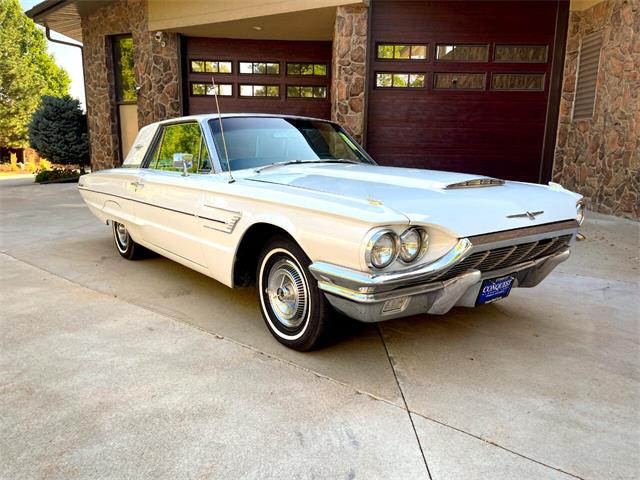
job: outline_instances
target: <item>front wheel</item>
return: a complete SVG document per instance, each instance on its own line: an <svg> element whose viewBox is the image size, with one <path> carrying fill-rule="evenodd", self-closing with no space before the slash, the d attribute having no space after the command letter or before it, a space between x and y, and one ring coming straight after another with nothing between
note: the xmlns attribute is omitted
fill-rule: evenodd
<svg viewBox="0 0 640 480"><path fill-rule="evenodd" d="M299 351L307 351L317 347L327 340L333 329L332 310L327 300L319 289L308 268L311 262L299 246L287 237L276 237L267 244L260 255L257 268L256 280L258 297L265 322L272 335L282 344Z"/></svg>
<svg viewBox="0 0 640 480"><path fill-rule="evenodd" d="M134 241L131 237L124 224L112 221L112 229L115 243L118 251L121 256L129 260L135 260L143 257L145 249Z"/></svg>

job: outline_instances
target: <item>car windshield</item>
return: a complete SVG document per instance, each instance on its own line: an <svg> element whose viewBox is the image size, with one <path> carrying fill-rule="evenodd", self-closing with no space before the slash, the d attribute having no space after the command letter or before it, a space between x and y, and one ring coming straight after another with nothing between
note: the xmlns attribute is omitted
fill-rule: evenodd
<svg viewBox="0 0 640 480"><path fill-rule="evenodd" d="M273 117L229 117L222 120L230 170L255 169L274 164L306 162L335 162L339 161L372 164L371 158L362 150L338 127L331 123L317 120ZM222 168L227 170L227 163L218 119L211 119L209 123L217 152Z"/></svg>

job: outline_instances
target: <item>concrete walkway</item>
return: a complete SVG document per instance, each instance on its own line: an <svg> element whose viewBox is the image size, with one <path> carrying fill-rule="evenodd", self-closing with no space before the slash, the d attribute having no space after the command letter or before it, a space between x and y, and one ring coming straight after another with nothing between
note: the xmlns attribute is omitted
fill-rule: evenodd
<svg viewBox="0 0 640 480"><path fill-rule="evenodd" d="M6 179L0 183L0 274L2 282L0 374L0 478L214 478L571 479L633 479L640 473L640 258L640 228L638 223L592 214L584 230L589 240L575 246L573 256L536 289L515 289L509 299L477 309L456 309L444 317L423 316L380 324L347 326L333 346L304 355L279 346L264 327L252 290L233 290L161 257L135 262L123 261L115 251L109 229L92 216L82 204L74 184L39 186L22 179Z"/></svg>

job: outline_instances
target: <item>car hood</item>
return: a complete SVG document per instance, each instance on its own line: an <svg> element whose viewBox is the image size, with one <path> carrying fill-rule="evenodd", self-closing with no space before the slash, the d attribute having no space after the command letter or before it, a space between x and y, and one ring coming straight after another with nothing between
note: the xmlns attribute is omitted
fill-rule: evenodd
<svg viewBox="0 0 640 480"><path fill-rule="evenodd" d="M460 237L550 223L575 218L577 195L565 190L553 190L546 186L508 181L501 185L470 188L446 188L451 185L487 177L476 175L417 169L348 164L314 164L282 166L267 169L251 175L245 180L282 185L324 193L349 199L363 200L375 205L383 205L407 217L410 223L432 223L447 228ZM528 212L541 212L532 219L525 217L511 217Z"/></svg>

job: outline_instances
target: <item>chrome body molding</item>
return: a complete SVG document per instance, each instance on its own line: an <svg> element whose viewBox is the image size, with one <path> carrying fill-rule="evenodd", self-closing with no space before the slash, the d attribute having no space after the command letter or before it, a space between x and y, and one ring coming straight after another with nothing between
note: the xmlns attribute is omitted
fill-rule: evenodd
<svg viewBox="0 0 640 480"><path fill-rule="evenodd" d="M242 216L241 212L234 211L221 208L211 205L205 204L204 207L207 213L207 217L198 217L203 220L202 227L223 232L228 234L232 233ZM214 218L207 218L210 216Z"/></svg>
<svg viewBox="0 0 640 480"><path fill-rule="evenodd" d="M501 186L505 184L504 180L486 177L487 178L481 178L468 180L460 182L452 183L445 186L445 189L474 188L485 187L497 186Z"/></svg>
<svg viewBox="0 0 640 480"><path fill-rule="evenodd" d="M420 314L446 314L453 306L473 307L484 279L510 275L514 277L514 287L532 287L540 283L556 266L569 258L570 250L567 248L561 252L513 267L506 269L482 273L477 270L473 270L446 281L404 288L384 293L363 295L358 292L339 289L334 285L319 282L320 287L333 307L348 316L367 323L376 322ZM385 304L388 300L404 298L406 299L400 310L384 312Z"/></svg>

